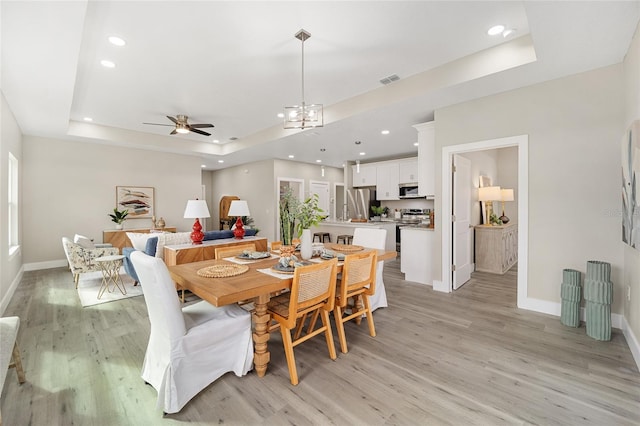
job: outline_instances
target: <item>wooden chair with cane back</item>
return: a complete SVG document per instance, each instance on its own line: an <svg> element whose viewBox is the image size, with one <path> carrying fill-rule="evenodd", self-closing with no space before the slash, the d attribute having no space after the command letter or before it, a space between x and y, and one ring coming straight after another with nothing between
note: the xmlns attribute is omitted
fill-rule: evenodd
<svg viewBox="0 0 640 426"><path fill-rule="evenodd" d="M246 250L251 251L256 251L255 243L249 243L245 244L241 244L232 246L225 247L215 248L215 259L223 259L228 257L232 257L242 253Z"/></svg>
<svg viewBox="0 0 640 426"><path fill-rule="evenodd" d="M337 258L328 261L296 268L290 292L279 295L270 300L267 310L278 324L281 332L283 344L287 361L291 384L296 386L299 382L293 348L298 345L321 333L324 333L330 357L333 361L337 357L334 344L329 317L329 313L333 310L335 299L337 268ZM291 333L296 326L298 320L308 313L318 312L322 320L322 326L299 338L293 339Z"/></svg>

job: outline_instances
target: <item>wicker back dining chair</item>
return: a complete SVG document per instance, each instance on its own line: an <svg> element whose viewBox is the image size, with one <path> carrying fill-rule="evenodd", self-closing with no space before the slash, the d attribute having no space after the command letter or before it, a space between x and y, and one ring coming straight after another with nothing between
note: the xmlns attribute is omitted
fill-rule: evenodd
<svg viewBox="0 0 640 426"><path fill-rule="evenodd" d="M341 278L338 282L334 311L334 315L340 343L340 348L342 353L348 352L344 327L344 323L353 319L361 318L365 314L367 321L370 335L375 338L376 334L372 311L369 297L375 293L376 289L376 274L377 254L376 250L367 252L353 254L345 257ZM350 298L354 300L350 315L345 313ZM358 299L361 299L362 303L358 303Z"/></svg>
<svg viewBox="0 0 640 426"><path fill-rule="evenodd" d="M337 268L337 258L329 261L295 268L291 291L272 298L268 305L268 311L280 327L291 383L296 386L299 382L293 348L299 344L319 334L324 332L330 357L333 361L337 357L334 344L329 317L329 313L333 308L335 299ZM322 326L303 336L292 340L291 332L296 326L298 320L315 311L319 312L322 319Z"/></svg>
<svg viewBox="0 0 640 426"><path fill-rule="evenodd" d="M246 250L251 251L256 251L255 243L249 243L245 244L237 245L225 247L215 248L215 259L223 259L228 257L232 257L242 253Z"/></svg>

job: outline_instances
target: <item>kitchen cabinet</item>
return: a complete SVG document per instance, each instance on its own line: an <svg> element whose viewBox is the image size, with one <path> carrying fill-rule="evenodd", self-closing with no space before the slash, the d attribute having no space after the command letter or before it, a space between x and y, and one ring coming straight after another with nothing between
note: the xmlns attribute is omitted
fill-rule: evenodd
<svg viewBox="0 0 640 426"><path fill-rule="evenodd" d="M399 183L399 164L396 160L391 162L387 162L377 163L376 171L377 171L376 197L378 201L393 200L400 200L398 187Z"/></svg>
<svg viewBox="0 0 640 426"><path fill-rule="evenodd" d="M434 230L430 228L401 227L401 254L400 258L401 264L401 270L405 275L405 280L429 285L433 285L432 268L432 259L434 247Z"/></svg>
<svg viewBox="0 0 640 426"><path fill-rule="evenodd" d="M422 196L434 196L435 192L435 121L418 124L413 126L418 132L418 193Z"/></svg>
<svg viewBox="0 0 640 426"><path fill-rule="evenodd" d="M412 159L399 160L399 184L414 183L418 183L418 172L419 170L417 157Z"/></svg>
<svg viewBox="0 0 640 426"><path fill-rule="evenodd" d="M357 166L352 166L352 179L353 187L376 186L377 182L377 167L372 163L368 164L361 164L359 168L359 173Z"/></svg>
<svg viewBox="0 0 640 426"><path fill-rule="evenodd" d="M517 224L510 223L506 225L496 226L479 225L475 227L475 267L476 271L488 272L498 274L503 274L507 271L517 262L518 254L518 245Z"/></svg>

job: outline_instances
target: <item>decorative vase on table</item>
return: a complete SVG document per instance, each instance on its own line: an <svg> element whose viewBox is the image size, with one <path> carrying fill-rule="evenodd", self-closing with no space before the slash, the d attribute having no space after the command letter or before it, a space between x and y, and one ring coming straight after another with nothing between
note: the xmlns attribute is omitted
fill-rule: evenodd
<svg viewBox="0 0 640 426"><path fill-rule="evenodd" d="M123 224L121 223L116 223L115 225L115 229L118 230L122 230L123 228Z"/></svg>
<svg viewBox="0 0 640 426"><path fill-rule="evenodd" d="M302 259L306 260L311 259L313 253L312 246L312 238L311 234L310 229L303 229L302 231L300 247L300 255Z"/></svg>

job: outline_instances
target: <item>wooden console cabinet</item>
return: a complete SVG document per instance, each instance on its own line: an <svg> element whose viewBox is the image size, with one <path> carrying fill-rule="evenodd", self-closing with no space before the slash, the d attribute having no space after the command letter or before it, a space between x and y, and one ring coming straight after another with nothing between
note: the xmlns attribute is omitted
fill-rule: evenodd
<svg viewBox="0 0 640 426"><path fill-rule="evenodd" d="M113 247L117 247L122 253L122 247L131 247L133 246L126 234L127 232L140 233L148 233L152 230L148 228L142 228L139 229L107 230L103 231L103 243L110 243ZM163 231L168 232L176 232L176 227L166 227L161 230Z"/></svg>
<svg viewBox="0 0 640 426"><path fill-rule="evenodd" d="M518 254L518 243L517 224L510 224L499 226L489 226L483 225L475 226L475 270L479 271L499 274L503 274L507 271L517 262Z"/></svg>
<svg viewBox="0 0 640 426"><path fill-rule="evenodd" d="M240 239L231 238L227 239L220 239L204 241L199 245L188 244L164 246L164 260L166 265L170 266L206 260L210 260L215 258L215 249L218 248L241 244L254 243L256 247L256 251L267 251L267 238L251 236Z"/></svg>

